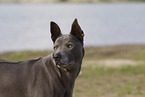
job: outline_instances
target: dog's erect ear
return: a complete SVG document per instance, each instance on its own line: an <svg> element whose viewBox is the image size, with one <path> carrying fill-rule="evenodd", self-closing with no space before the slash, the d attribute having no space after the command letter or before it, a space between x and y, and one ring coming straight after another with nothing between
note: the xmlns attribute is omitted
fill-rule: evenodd
<svg viewBox="0 0 145 97"><path fill-rule="evenodd" d="M57 38L61 35L61 31L59 27L55 22L51 21L50 25L51 27L50 28L52 41L55 42Z"/></svg>
<svg viewBox="0 0 145 97"><path fill-rule="evenodd" d="M74 36L78 39L81 40L79 41L83 43L83 40L84 34L79 25L77 19L75 19L72 25L72 26L70 34Z"/></svg>

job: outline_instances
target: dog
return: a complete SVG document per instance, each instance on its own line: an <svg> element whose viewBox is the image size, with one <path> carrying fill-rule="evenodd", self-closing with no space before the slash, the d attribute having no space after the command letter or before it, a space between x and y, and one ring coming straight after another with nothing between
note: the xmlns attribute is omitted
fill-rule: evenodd
<svg viewBox="0 0 145 97"><path fill-rule="evenodd" d="M52 53L46 57L35 59L24 61L9 61L0 59L0 97L72 97L73 95L73 90L75 82L75 80L77 77L81 69L82 60L84 56L84 46L83 42L84 38L84 34L81 28L78 23L77 19L75 19L72 25L71 29L70 34L64 35L62 34L60 29L58 25L54 22L53 21L50 23L51 37L54 45L54 49Z"/></svg>

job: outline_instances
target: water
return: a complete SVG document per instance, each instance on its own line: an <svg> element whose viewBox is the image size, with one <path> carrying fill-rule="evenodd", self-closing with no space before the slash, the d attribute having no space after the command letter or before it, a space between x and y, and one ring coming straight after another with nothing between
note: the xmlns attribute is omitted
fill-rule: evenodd
<svg viewBox="0 0 145 97"><path fill-rule="evenodd" d="M76 17L77 18L78 18L79 23L85 34L85 45L88 46L98 46L107 45L126 44L130 44L145 43L145 3L98 3L92 4L94 3L74 4L62 3L60 4L0 4L0 52L6 51L10 51L33 50L41 50L52 49L52 44L53 46L50 36L50 21L55 21L60 27L63 33L69 33L71 28L72 23Z"/></svg>

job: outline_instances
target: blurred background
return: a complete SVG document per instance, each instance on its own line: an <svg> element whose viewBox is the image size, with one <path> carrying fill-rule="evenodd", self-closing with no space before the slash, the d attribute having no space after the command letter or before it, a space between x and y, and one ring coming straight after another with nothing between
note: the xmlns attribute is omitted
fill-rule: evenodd
<svg viewBox="0 0 145 97"><path fill-rule="evenodd" d="M42 57L46 56L52 52L53 44L51 39L50 30L50 22L53 21L57 23L60 27L62 31L62 33L67 34L70 32L72 23L76 17L80 25L85 34L85 46L86 54L83 63L82 72L78 78L75 86L74 93L74 97L135 97L144 97L145 93L145 69L145 21L145 0L0 0L0 58L3 59L15 61L21 60L25 60Z"/></svg>
<svg viewBox="0 0 145 97"><path fill-rule="evenodd" d="M50 0L0 0L0 40L1 38L0 45L0 52L11 51L34 50L45 50L52 49L52 42L50 38L50 21L56 22L61 28L62 32L66 34L70 32L71 25L75 18L77 18L81 27L85 34L85 46L104 46L109 45L132 44L144 44L145 40L144 35L145 37L145 2L136 2L140 0L132 0L135 2L128 2L125 0L79 0Z"/></svg>

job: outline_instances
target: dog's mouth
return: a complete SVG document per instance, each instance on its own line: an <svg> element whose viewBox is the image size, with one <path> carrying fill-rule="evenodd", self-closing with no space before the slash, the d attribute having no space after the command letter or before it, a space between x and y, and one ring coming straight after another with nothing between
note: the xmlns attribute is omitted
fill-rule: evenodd
<svg viewBox="0 0 145 97"><path fill-rule="evenodd" d="M56 62L56 66L59 68L67 68L69 66L65 64L60 62Z"/></svg>
<svg viewBox="0 0 145 97"><path fill-rule="evenodd" d="M70 67L72 64L72 62L71 62L67 64L60 62L56 61L56 66L59 68L66 68L66 69Z"/></svg>

